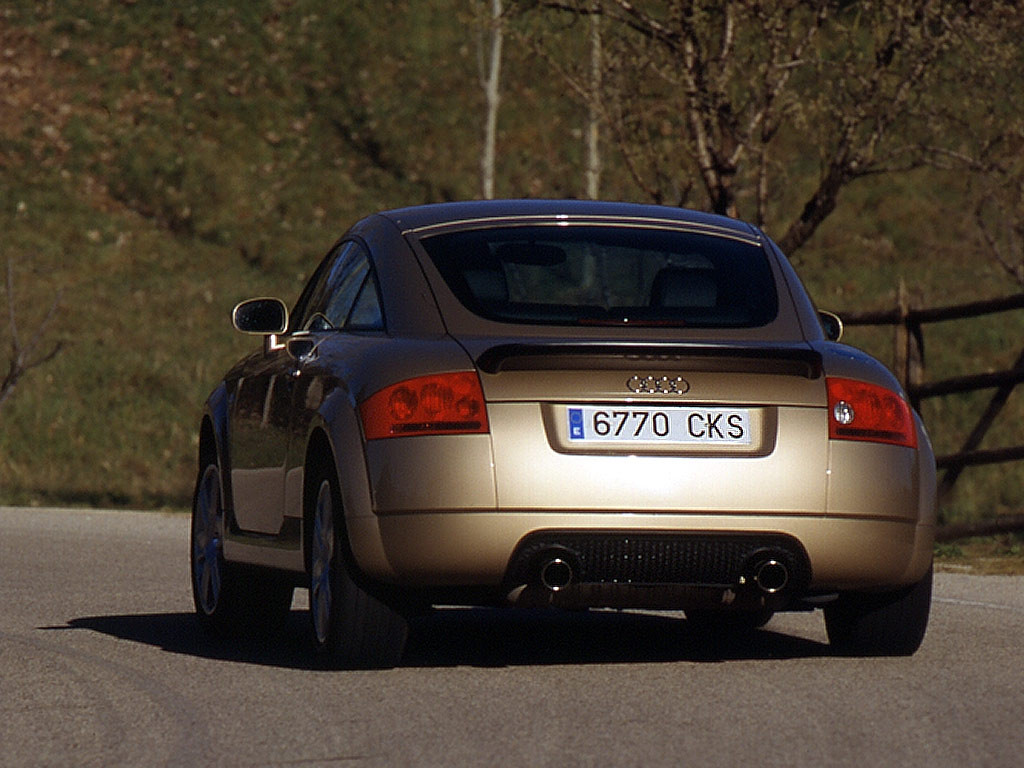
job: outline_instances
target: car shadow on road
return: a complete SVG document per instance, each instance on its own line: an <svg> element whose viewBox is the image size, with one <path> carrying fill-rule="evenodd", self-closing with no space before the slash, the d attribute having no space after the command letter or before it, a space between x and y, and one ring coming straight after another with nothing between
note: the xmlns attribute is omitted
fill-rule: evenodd
<svg viewBox="0 0 1024 768"><path fill-rule="evenodd" d="M696 627L678 615L651 613L607 611L566 612L553 610L511 611L476 609L450 609L426 615L412 625L403 665L424 667L457 665L496 666L694 661L699 662L817 657L831 653L824 643L775 632L769 627L741 633L713 632Z"/></svg>
<svg viewBox="0 0 1024 768"><path fill-rule="evenodd" d="M828 644L773 631L771 624L762 629L739 634L720 633L699 629L678 615L607 611L562 612L551 610L511 610L467 608L445 608L412 619L406 651L400 666L425 668L463 666L490 667L657 662L721 662L745 660L810 658L831 655ZM271 634L219 638L201 632L192 613L172 613L87 617L70 620L68 628L87 629L125 640L148 644L170 652L228 661L298 669L315 669L319 666L310 646L307 612L293 610L286 624Z"/></svg>
<svg viewBox="0 0 1024 768"><path fill-rule="evenodd" d="M304 612L293 611L286 624L272 631L226 636L218 636L206 632L199 626L193 613L162 613L81 617L68 621L66 629L89 630L120 639L145 644L173 653L227 661L288 668L313 669L317 666L305 633ZM56 630L65 628L53 626L43 629Z"/></svg>

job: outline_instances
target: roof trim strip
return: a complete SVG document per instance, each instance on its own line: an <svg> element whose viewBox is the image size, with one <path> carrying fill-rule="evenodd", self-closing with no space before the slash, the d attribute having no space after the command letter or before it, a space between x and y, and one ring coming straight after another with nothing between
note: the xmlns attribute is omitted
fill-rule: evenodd
<svg viewBox="0 0 1024 768"><path fill-rule="evenodd" d="M426 235L454 229L470 229L503 226L511 227L536 225L551 226L587 225L612 227L625 225L646 228L668 229L695 234L703 234L732 239L752 245L763 246L763 238L754 232L744 233L730 228L698 222L688 222L666 218L557 214L540 214L536 215L512 215L470 218L407 228L402 231L403 235Z"/></svg>

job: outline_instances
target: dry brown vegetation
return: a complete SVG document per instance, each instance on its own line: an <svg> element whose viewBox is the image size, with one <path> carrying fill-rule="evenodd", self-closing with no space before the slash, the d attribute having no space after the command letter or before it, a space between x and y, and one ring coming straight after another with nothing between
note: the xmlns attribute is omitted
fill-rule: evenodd
<svg viewBox="0 0 1024 768"><path fill-rule="evenodd" d="M479 22L488 8L468 0L444 2L270 0L172 4L81 0L24 2L0 9L0 262L13 265L17 318L28 340L61 289L62 301L37 350L44 354L63 341L62 353L24 375L0 413L0 502L185 506L193 483L196 414L206 393L232 359L251 346L229 330L229 308L248 295L277 294L291 301L318 258L349 223L377 208L478 195L485 106L478 71ZM1021 239L1021 15L1013 3L930 0L700 3L610 0L556 2L505 2L494 186L496 196L581 196L586 194L588 115L598 106L602 196L737 212L786 242L819 304L835 309L888 307L901 276L924 304L992 297L1020 289ZM1007 368L1019 354L1024 321L1016 315L929 330L929 366L943 375ZM1020 511L1024 471L1001 465L969 471L944 513L951 520ZM926 403L924 415L940 451L956 449L984 401L984 394ZM1015 392L990 445L1023 443L1024 406ZM889 360L890 337L867 329L851 333L850 340ZM589 69L595 8L599 12L603 68L597 81Z"/></svg>

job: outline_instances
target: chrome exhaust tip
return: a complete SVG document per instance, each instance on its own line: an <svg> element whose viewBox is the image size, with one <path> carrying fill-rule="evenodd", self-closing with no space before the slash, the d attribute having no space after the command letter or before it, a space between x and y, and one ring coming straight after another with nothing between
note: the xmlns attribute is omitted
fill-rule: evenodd
<svg viewBox="0 0 1024 768"><path fill-rule="evenodd" d="M754 566L753 573L753 579L756 585L764 592L768 594L775 594L783 590L788 584L790 579L789 570L785 563L772 558L761 561Z"/></svg>
<svg viewBox="0 0 1024 768"><path fill-rule="evenodd" d="M555 592L562 590L572 582L574 575L572 566L565 560L560 557L554 557L544 562L540 569L540 580L542 585L550 591Z"/></svg>

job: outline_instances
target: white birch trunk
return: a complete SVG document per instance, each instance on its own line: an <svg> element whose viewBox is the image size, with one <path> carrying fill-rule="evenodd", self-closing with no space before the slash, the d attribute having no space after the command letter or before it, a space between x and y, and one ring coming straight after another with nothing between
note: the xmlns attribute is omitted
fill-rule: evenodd
<svg viewBox="0 0 1024 768"><path fill-rule="evenodd" d="M591 199L598 199L600 192L601 160L600 149L600 106L602 78L602 43L599 13L593 13L590 18L590 96L586 132L586 196Z"/></svg>
<svg viewBox="0 0 1024 768"><path fill-rule="evenodd" d="M487 39L488 43L488 58L485 70L480 73L485 96L486 111L483 144L481 156L481 188L483 199L493 199L494 195L497 120L500 98L499 85L503 36L502 11L502 0L491 0L491 5Z"/></svg>

